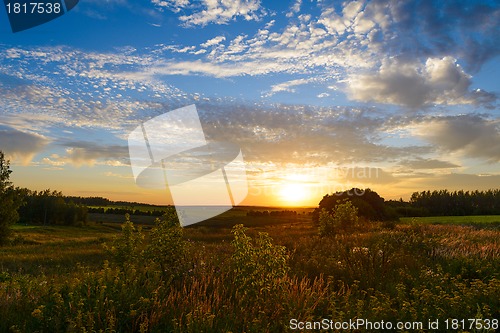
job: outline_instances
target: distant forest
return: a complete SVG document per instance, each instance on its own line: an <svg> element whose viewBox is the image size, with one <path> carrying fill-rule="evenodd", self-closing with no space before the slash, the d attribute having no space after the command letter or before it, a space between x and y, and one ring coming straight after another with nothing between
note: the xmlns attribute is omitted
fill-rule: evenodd
<svg viewBox="0 0 500 333"><path fill-rule="evenodd" d="M409 201L397 200L386 201L375 192L369 189L352 189L347 191L326 195L319 204L319 208L313 218L317 215L321 208L334 209L335 205L347 199L357 206L361 215L373 220L397 219L398 217L488 215L500 215L500 189L481 191L457 191L451 192L447 190L414 192ZM134 202L114 201L101 197L87 197L65 196L60 192L48 190L42 191L35 191L17 188L18 195L22 196L23 204L18 210L20 223L72 225L79 225L87 223L89 213L132 215L159 216L163 215L164 211L163 207ZM247 216L255 216L261 214L258 212L250 212ZM362 195L356 195L352 193L365 193ZM136 208L143 205L142 209Z"/></svg>
<svg viewBox="0 0 500 333"><path fill-rule="evenodd" d="M324 209L329 212L333 212L336 206L348 200L357 208L359 216L374 221L393 221L401 217L444 216L489 215L500 215L500 190L474 191L457 191L451 192L447 190L433 191L425 191L413 193L409 201L397 200L386 201L375 192L370 189L363 189L353 188L347 191L338 192L324 196L313 213L313 221L318 223L320 212Z"/></svg>
<svg viewBox="0 0 500 333"><path fill-rule="evenodd" d="M123 215L128 214L132 215L161 216L165 213L163 209L154 209L152 205L147 205L150 210L140 210L132 208L135 206L146 205L134 202L112 201L106 198L100 197L87 197L65 196L61 192L48 189L43 191L32 191L28 189L16 188L17 194L21 197L23 204L18 208L19 223L27 224L60 225L81 225L87 223L89 213L95 213L118 214Z"/></svg>
<svg viewBox="0 0 500 333"><path fill-rule="evenodd" d="M492 189L485 191L455 191L451 192L447 190L414 192L408 202L401 201L389 201L385 203L389 206L393 207L400 216L455 216L478 215L500 215L500 189Z"/></svg>
<svg viewBox="0 0 500 333"><path fill-rule="evenodd" d="M88 214L88 210L86 206L80 203L75 203L68 197L63 196L62 192L48 190L40 191L32 191L28 189L19 189L18 187L17 192L20 197L21 195L22 203L18 210L19 219L19 223L28 224L40 224L79 225L87 223Z"/></svg>

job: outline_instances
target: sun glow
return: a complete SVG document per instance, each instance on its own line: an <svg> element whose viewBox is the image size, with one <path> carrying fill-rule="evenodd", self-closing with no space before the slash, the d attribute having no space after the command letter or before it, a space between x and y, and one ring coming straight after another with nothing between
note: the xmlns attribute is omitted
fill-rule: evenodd
<svg viewBox="0 0 500 333"><path fill-rule="evenodd" d="M307 200L309 191L308 191L307 187L302 184L284 184L280 190L279 195L284 204L291 205L295 205L300 204Z"/></svg>

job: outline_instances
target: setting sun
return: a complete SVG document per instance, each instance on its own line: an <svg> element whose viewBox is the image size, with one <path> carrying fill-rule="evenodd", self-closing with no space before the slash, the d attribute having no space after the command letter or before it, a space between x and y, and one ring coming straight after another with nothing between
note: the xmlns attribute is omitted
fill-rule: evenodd
<svg viewBox="0 0 500 333"><path fill-rule="evenodd" d="M284 204L291 205L295 205L303 203L307 199L308 195L308 189L302 184L287 184L283 185L279 193L280 198Z"/></svg>

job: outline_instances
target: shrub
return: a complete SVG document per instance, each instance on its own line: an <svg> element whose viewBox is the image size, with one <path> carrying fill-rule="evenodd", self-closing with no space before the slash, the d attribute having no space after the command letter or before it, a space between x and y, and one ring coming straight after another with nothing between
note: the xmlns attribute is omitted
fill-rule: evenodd
<svg viewBox="0 0 500 333"><path fill-rule="evenodd" d="M104 244L106 250L121 267L123 267L127 264L135 262L142 256L141 247L144 237L141 226L136 228L130 220L130 216L126 213L125 218L125 223L121 225L122 231L121 235L114 238L111 245Z"/></svg>
<svg viewBox="0 0 500 333"><path fill-rule="evenodd" d="M237 286L244 296L257 297L263 296L267 293L277 291L280 287L289 270L288 262L289 256L284 246L276 245L272 244L272 238L266 233L259 233L258 237L254 242L251 237L245 234L246 229L241 224L233 227L232 232L234 236L232 243L234 250L232 257L232 268Z"/></svg>
<svg viewBox="0 0 500 333"><path fill-rule="evenodd" d="M169 279L176 277L183 273L189 265L188 254L188 243L183 238L183 230L179 223L175 210L171 209L166 212L161 219L156 219L156 226L152 229L150 242L145 252L147 258L159 265L163 276Z"/></svg>
<svg viewBox="0 0 500 333"><path fill-rule="evenodd" d="M337 233L342 230L347 230L351 229L357 225L359 220L358 215L358 210L351 202L346 200L344 203L337 205L333 213L330 213L324 209L320 212L319 223L319 232L321 236L331 236Z"/></svg>

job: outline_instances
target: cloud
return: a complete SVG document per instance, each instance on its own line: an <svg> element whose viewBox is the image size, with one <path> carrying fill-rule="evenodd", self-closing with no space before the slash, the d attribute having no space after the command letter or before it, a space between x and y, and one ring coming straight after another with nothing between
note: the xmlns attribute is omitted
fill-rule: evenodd
<svg viewBox="0 0 500 333"><path fill-rule="evenodd" d="M15 59L1 57L5 54L0 51L0 123L25 131L33 131L39 133L45 133L58 126L69 127L93 127L119 130L135 122L138 114L146 114L154 107L157 100L168 100L175 103L186 103L187 94L169 85L155 79L153 74L137 72L131 72L131 68L139 68L148 64L148 59L135 56L136 50L132 48L123 48L114 53L94 53L56 47L57 48L39 48L35 50L30 49L10 48L10 54L18 54ZM80 59L76 63L72 59Z"/></svg>
<svg viewBox="0 0 500 333"><path fill-rule="evenodd" d="M413 134L418 136L428 141L433 144L439 149L446 152L455 152L467 157L484 159L493 163L500 161L500 125L498 119L492 120L487 119L479 115L457 115L459 116L435 117L430 117L419 120L415 120L412 129Z"/></svg>
<svg viewBox="0 0 500 333"><path fill-rule="evenodd" d="M276 74L289 74L306 76L310 83L314 81L329 86L335 85L349 94L354 100L394 104L418 108L432 105L475 104L492 108L498 97L494 94L480 89L470 90L471 76L458 64L466 46L454 39L443 39L453 44L446 45L449 53L440 52L414 53L408 52L393 41L416 35L408 30L414 22L406 17L402 8L408 8L396 2L371 1L367 2L349 1L337 8L318 3L319 14L303 14L289 19L284 26L275 26L268 22L256 31L243 34L236 32L234 37L220 35L196 45L163 45L137 50L110 52L89 52L59 47L46 47L37 49L7 48L2 52L7 64L17 64L1 68L9 75L25 79L44 81L45 87L49 81L55 84L52 77L40 73L64 73L68 81L78 80L80 87L94 88L96 96L106 96L118 90L123 97L129 92L139 92L153 97L186 94L165 82L164 75L199 75L224 78L248 75L261 76ZM202 2L186 1L153 1L154 5L171 10L177 8L188 16L199 10L210 8L215 12L223 7L232 8L262 6L258 1L213 2L209 5L207 1ZM453 36L462 33L472 36L479 33L489 40L493 38L487 27L493 29L490 18L484 17L485 13L472 3L471 8L476 8L470 32L465 25L456 30L454 26L446 26L448 33ZM285 89L280 91L293 91L293 87L274 83L269 89ZM451 21L458 20L450 8L446 7ZM417 12L426 20L430 14L417 8ZM464 15L459 9L455 15ZM480 17L485 23L479 26ZM301 3L302 10L307 3ZM299 4L297 0L292 7ZM74 62L75 57L81 61Z"/></svg>
<svg viewBox="0 0 500 333"><path fill-rule="evenodd" d="M44 136L34 133L23 132L6 126L0 126L0 148L9 158L22 160L21 161L25 164L29 163L36 154L43 150L50 141L49 139Z"/></svg>
<svg viewBox="0 0 500 333"><path fill-rule="evenodd" d="M79 167L85 165L92 166L96 165L119 166L129 166L128 148L126 145L114 144L105 144L89 141L84 141L61 139L52 142L54 145L64 148L65 154L54 153L49 156L45 157L41 160L41 164L48 165L59 169L67 165L71 165Z"/></svg>
<svg viewBox="0 0 500 333"><path fill-rule="evenodd" d="M227 141L237 143L243 150L245 160L254 163L272 162L277 164L292 163L314 165L324 165L331 162L340 165L348 163L373 163L392 161L430 152L430 147L411 146L395 147L377 143L373 138L375 133L383 130L386 121L385 117L375 117L372 108L332 107L317 107L301 105L266 104L249 104L229 102L220 102L215 103L200 101L197 105L208 141Z"/></svg>
<svg viewBox="0 0 500 333"><path fill-rule="evenodd" d="M217 45L221 43L221 42L226 40L226 37L222 36L219 36L215 37L206 41L205 43L200 44L200 48L201 47L205 48Z"/></svg>
<svg viewBox="0 0 500 333"><path fill-rule="evenodd" d="M120 174L111 172L107 172L103 174L103 175L107 177L112 177L124 179L134 179L134 176L131 174Z"/></svg>
<svg viewBox="0 0 500 333"><path fill-rule="evenodd" d="M282 83L276 84L272 86L270 91L266 94L266 98L276 93L281 92L295 92L295 88L294 87L301 85L307 84L312 80L310 79L305 79L301 78L303 79L298 79L287 81Z"/></svg>
<svg viewBox="0 0 500 333"><path fill-rule="evenodd" d="M337 173L339 177L335 180L344 183L376 184L378 185L383 184L388 184L398 182L398 179L396 178L390 173L380 168L364 167L352 167L350 168L344 168L338 169Z"/></svg>
<svg viewBox="0 0 500 333"><path fill-rule="evenodd" d="M468 43L476 43L479 48L493 50L485 40L495 45L498 37L490 31L497 29L492 20L486 13L485 8L491 9L495 17L499 9L472 3L464 10L449 5L441 6L437 1L416 8L408 2L389 1L385 2L375 0L367 2L347 1L338 9L319 3L320 16L299 15L298 19L290 19L285 28L271 30L272 26L268 24L250 37L240 35L229 41L229 46L224 46L216 39L217 47L203 59L157 63L155 67L158 73L166 75L205 75L219 77L231 77L243 75L266 75L274 73L306 74L312 77L330 76L331 81L347 79L346 92L356 100L394 104L418 108L435 104L480 104L488 107L497 100L496 95L482 90L470 92L471 77L457 62L463 58L467 67L474 71L484 60L468 61L469 46L456 36L463 36ZM458 26L449 23L437 24L435 14L441 12L444 22L460 22ZM434 43L433 38L438 27L444 30L438 34L442 37L441 44ZM474 13L473 24L467 26L465 19L467 13ZM410 9L418 13L414 19L406 13ZM297 1L292 6L293 10L305 5ZM425 29L417 29L422 19ZM281 89L278 84L270 89Z"/></svg>
<svg viewBox="0 0 500 333"><path fill-rule="evenodd" d="M184 13L190 13L178 17L180 21L184 22L184 26L191 27L199 26L203 27L209 24L227 24L231 21L235 20L240 17L247 21L258 20L267 14L261 5L260 0L197 0L193 1L185 0L152 0L152 3L161 10L165 8L177 13L181 11Z"/></svg>
<svg viewBox="0 0 500 333"><path fill-rule="evenodd" d="M392 35L393 39L386 39L384 49L388 51L392 49L399 50L400 54L411 57L441 57L445 55L452 54L465 60L467 68L472 71L476 71L488 60L500 54L500 27L498 23L500 19L500 6L498 2L478 1L444 2L438 0L421 2L413 1L399 1L394 0L387 2L382 11L390 15L392 19L391 24L387 26L387 31L391 30L396 33L388 33L388 36ZM373 3L382 4L378 0Z"/></svg>
<svg viewBox="0 0 500 333"><path fill-rule="evenodd" d="M491 102L495 99L494 95L479 91L480 92L468 91L471 84L471 76L464 72L461 66L457 64L457 60L451 57L439 58L430 58L423 64L407 63L397 60L384 62L377 73L369 74L350 75L349 88L350 97L359 101L370 101L389 104L394 104L417 108L433 104L472 104L484 102Z"/></svg>
<svg viewBox="0 0 500 333"><path fill-rule="evenodd" d="M71 164L77 166L87 165L91 166L97 164L96 163L114 166L118 166L129 165L128 156L128 147L120 145L103 145L92 142L80 141L82 142L70 141L67 142L61 141L56 144L66 147L66 156L53 155L51 159L46 159L46 163L53 165L59 165Z"/></svg>
<svg viewBox="0 0 500 333"><path fill-rule="evenodd" d="M330 76L332 82L349 78L357 85L356 93L347 90L355 96L367 101L363 83L371 83L370 77L383 76L382 70L387 69L387 64L381 67L381 61L391 62L387 59L398 59L400 63L413 64L416 74L408 73L398 76L403 83L410 84L415 83L421 91L416 92L428 98L424 102L441 104L478 102L483 103L497 98L484 90L479 94L470 91L461 102L459 97L463 86L443 87L436 91L445 93L445 97L431 96L434 86L419 77L427 67L427 61L440 60L447 58L456 59L472 74L486 61L500 52L498 19L500 15L499 6L494 3L482 3L465 1L463 5L430 1L423 3L412 1L347 1L335 7L323 2L306 2L295 0L291 5L291 12L296 13L310 9L309 14L295 15L279 27L268 22L256 31L245 31L245 35L235 30L236 37L218 36L200 45L179 45L163 50L172 53L164 55L138 54L132 55L65 52L74 56L66 58L66 72L74 77L80 73L90 78L109 78L126 80L130 84L146 81L152 85L153 81L160 82L158 75L205 75L219 78L246 75L265 75L275 73L302 74L313 76ZM260 0L238 0L234 1L208 0L197 1L181 0L151 0L152 4L158 8L180 13L178 17L191 27L203 26L210 23L225 24L238 18L258 20L267 14ZM383 91L375 91L384 103L396 103L400 105L421 105L417 98L393 96ZM87 59L96 66L90 70L85 68L85 62L69 65L70 59ZM189 54L194 56L176 59L170 55L176 53ZM44 59L63 58L62 51L59 55L49 54ZM466 75L461 75L465 84L471 80ZM216 45L210 53L203 48ZM227 38L229 45L220 44ZM20 54L9 50L14 57ZM366 70L363 75L359 74L360 69ZM120 70L120 66L127 67L126 71Z"/></svg>
<svg viewBox="0 0 500 333"><path fill-rule="evenodd" d="M356 41L350 45L384 52L384 57L397 56L415 60L440 57L452 54L466 61L466 67L474 72L486 61L499 54L500 50L498 22L500 18L500 9L496 2L479 1L445 2L435 0L422 2L406 0L391 0L387 1L373 0L371 1L346 1L336 8L327 2L316 2L321 11L320 16L311 18L317 25L321 25L333 36ZM211 24L227 24L240 18L257 21L266 16L268 11L263 7L260 0L202 0L198 1L180 0L151 0L152 4L162 11L166 9L178 14L178 18L187 27L201 27ZM286 17L293 18L307 5L311 6L311 3L294 0Z"/></svg>
<svg viewBox="0 0 500 333"><path fill-rule="evenodd" d="M418 158L411 160L404 160L400 162L400 165L406 168L411 169L445 169L456 168L460 167L459 165L446 161L439 160L435 159L423 158Z"/></svg>
<svg viewBox="0 0 500 333"><path fill-rule="evenodd" d="M286 17L293 17L295 13L296 14L299 13L301 8L302 2L302 0L295 0L294 4L293 5L290 9L290 10L286 15Z"/></svg>
<svg viewBox="0 0 500 333"><path fill-rule="evenodd" d="M345 1L339 11L325 2L322 6L322 13L318 20L327 30L330 34L359 41L360 46L369 48L381 58L399 57L408 61L419 61L430 58L440 58L450 55L464 60L466 68L472 72L476 72L485 62L500 54L500 27L497 23L500 19L500 6L497 2L477 1L446 2L435 0L426 1L400 0L373 0L371 1Z"/></svg>
<svg viewBox="0 0 500 333"><path fill-rule="evenodd" d="M480 190L485 190L498 188L497 184L500 184L500 175L481 175L469 174L451 173L446 175L442 175L437 177L430 177L422 179L422 181L425 185L425 190L442 189L448 189L449 191L460 190L467 190L471 191Z"/></svg>
<svg viewBox="0 0 500 333"><path fill-rule="evenodd" d="M156 50L157 53L169 50L170 51L176 53L184 53L195 50L195 46L188 46L170 45L165 45L167 46L163 46L161 50Z"/></svg>
<svg viewBox="0 0 500 333"><path fill-rule="evenodd" d="M151 0L152 4L153 4L162 10L164 9L162 8L167 8L176 13L189 6L190 2L190 0Z"/></svg>

